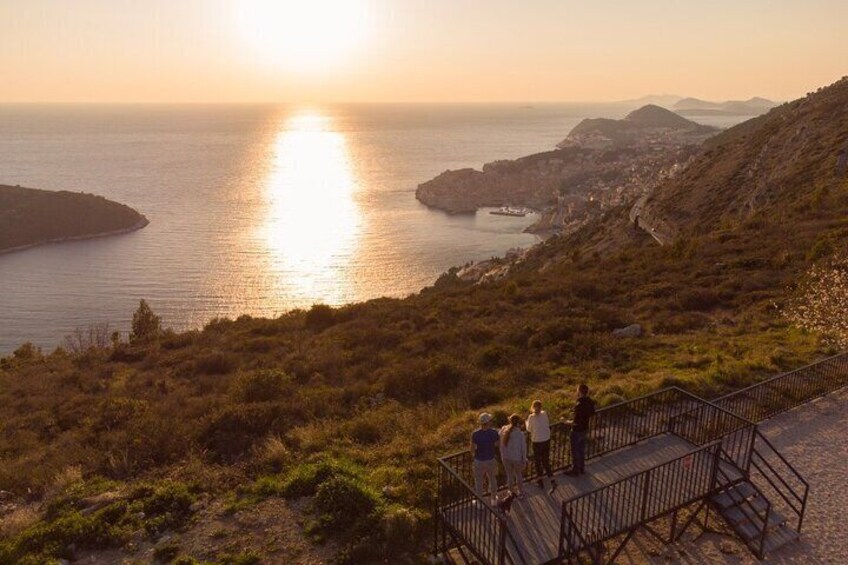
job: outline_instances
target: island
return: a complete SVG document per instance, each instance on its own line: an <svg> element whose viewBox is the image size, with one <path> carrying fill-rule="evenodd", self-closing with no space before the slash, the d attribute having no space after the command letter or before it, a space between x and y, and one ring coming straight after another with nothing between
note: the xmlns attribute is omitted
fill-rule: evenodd
<svg viewBox="0 0 848 565"><path fill-rule="evenodd" d="M0 254L21 250L43 244L100 237L130 232L145 227L149 222L145 216L130 207L94 194L43 190L4 185L0 185Z"/></svg>

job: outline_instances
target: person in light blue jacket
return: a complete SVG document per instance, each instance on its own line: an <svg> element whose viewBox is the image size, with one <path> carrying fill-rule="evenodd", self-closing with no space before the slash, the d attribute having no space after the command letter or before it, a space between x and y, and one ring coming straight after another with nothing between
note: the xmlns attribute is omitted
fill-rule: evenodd
<svg viewBox="0 0 848 565"><path fill-rule="evenodd" d="M500 434L501 450L500 448L502 462L506 473L507 487L514 495L520 497L522 494L523 474L527 464L527 446L525 434L522 428L522 418L517 414L512 414L509 419L509 424L501 428Z"/></svg>

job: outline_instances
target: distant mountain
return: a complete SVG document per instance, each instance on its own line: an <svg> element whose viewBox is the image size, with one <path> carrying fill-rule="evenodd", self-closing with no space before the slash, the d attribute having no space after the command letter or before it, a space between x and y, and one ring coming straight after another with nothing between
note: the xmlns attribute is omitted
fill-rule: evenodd
<svg viewBox="0 0 848 565"><path fill-rule="evenodd" d="M602 118L585 119L572 129L567 138L557 145L561 148L576 146L599 148L656 145L675 145L698 144L717 132L716 128L696 123L660 106L650 104L633 111L621 120Z"/></svg>
<svg viewBox="0 0 848 565"><path fill-rule="evenodd" d="M50 191L0 185L0 253L12 251L47 243L96 237L127 232L147 226L148 221L142 214L127 206L96 195L63 191Z"/></svg>
<svg viewBox="0 0 848 565"><path fill-rule="evenodd" d="M767 99L759 97L754 97L744 101L734 100L722 102L715 102L707 101L695 98L685 98L680 100L673 105L674 111L681 115L697 116L698 115L734 115L755 116L766 112L779 104Z"/></svg>
<svg viewBox="0 0 848 565"><path fill-rule="evenodd" d="M648 95L633 99L621 101L621 104L625 104L640 107L648 104L652 104L668 108L670 108L684 97L672 94L661 94L659 95Z"/></svg>

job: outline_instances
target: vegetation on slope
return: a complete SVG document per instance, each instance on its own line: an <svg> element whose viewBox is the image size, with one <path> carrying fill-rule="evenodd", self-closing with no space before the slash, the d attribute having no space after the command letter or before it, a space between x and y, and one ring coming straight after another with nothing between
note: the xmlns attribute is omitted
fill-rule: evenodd
<svg viewBox="0 0 848 565"><path fill-rule="evenodd" d="M213 320L202 330L180 334L160 330L151 313L140 308L132 341L72 354L60 349L47 355L26 344L0 363L0 489L38 505L30 520L0 540L0 561L25 555L58 557L83 544L120 548L134 556L122 532L102 536L94 524L68 530L55 522L75 519L73 505L49 512L72 489L129 494L139 485L182 485L180 492L224 501L233 512L250 512L269 499L283 500L301 514L305 533L318 543L338 543L340 561L415 560L428 548L436 456L465 447L477 412L485 408L501 420L512 411L525 412L532 398L542 397L555 414L568 408L575 383L587 381L601 405L673 384L710 397L835 351L819 334L794 327L781 311L812 264L828 265L848 237L848 179L835 178L830 168L811 167L801 152L794 165L806 172L778 203L712 229L686 231L673 245L659 247L648 235L626 226L625 210L614 210L599 222L566 238L554 238L539 246L504 279L481 285L465 284L448 272L432 287L404 300L382 299L335 309L319 305L272 319ZM200 554L179 544L180 535L201 519L191 507L169 526L169 558L232 559L209 550ZM146 515L127 527L148 543L161 544L161 530L146 527ZM614 338L612 329L637 322L647 330L643 337ZM276 559L285 554L285 548L267 547L257 550ZM68 469L79 469L79 480L67 487ZM619 230L612 244L600 245L611 229Z"/></svg>
<svg viewBox="0 0 848 565"><path fill-rule="evenodd" d="M85 238L136 229L147 224L146 218L128 206L92 194L48 191L0 185L0 252L56 241Z"/></svg>

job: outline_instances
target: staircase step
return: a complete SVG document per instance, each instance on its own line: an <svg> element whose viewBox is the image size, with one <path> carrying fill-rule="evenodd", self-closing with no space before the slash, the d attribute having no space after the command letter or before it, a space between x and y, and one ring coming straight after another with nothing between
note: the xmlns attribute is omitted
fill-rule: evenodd
<svg viewBox="0 0 848 565"><path fill-rule="evenodd" d="M712 497L712 501L722 509L738 505L742 501L752 499L757 496L757 492L748 482L743 482L735 485Z"/></svg>
<svg viewBox="0 0 848 565"><path fill-rule="evenodd" d="M764 514L758 514L745 504L745 507L735 506L722 510L722 514L726 517L729 522L733 524L740 524L745 522L749 522L756 528L758 536L762 528ZM772 529L785 523L786 519L775 511L770 511L768 519L768 529ZM758 497L751 500L761 500Z"/></svg>
<svg viewBox="0 0 848 565"><path fill-rule="evenodd" d="M800 534L795 530L788 526L784 526L771 531L767 533L764 549L764 553L768 554L773 552L787 544L799 540Z"/></svg>

